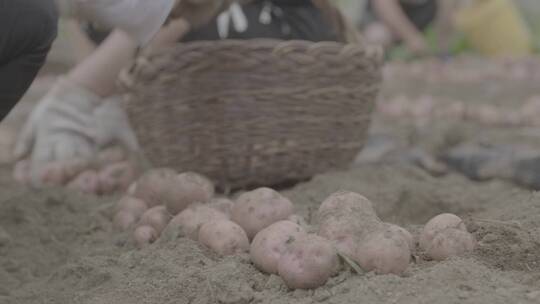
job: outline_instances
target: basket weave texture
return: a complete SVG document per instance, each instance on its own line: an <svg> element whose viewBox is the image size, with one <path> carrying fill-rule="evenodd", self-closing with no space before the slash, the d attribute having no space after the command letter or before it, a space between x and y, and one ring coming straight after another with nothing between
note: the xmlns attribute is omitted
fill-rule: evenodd
<svg viewBox="0 0 540 304"><path fill-rule="evenodd" d="M363 146L381 79L382 52L378 49L355 44L349 45L331 42L284 41L266 40L233 40L198 42L178 45L138 59L123 81L127 91L127 111L147 159L155 167L170 167L180 171L193 171L207 175L221 188L244 188L252 186L269 186L291 181L303 180L324 172L348 167Z"/></svg>

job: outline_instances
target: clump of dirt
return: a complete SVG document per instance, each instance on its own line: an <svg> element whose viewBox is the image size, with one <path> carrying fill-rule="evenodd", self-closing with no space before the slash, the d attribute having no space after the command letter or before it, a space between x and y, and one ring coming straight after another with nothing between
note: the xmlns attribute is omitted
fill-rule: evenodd
<svg viewBox="0 0 540 304"><path fill-rule="evenodd" d="M279 277L262 273L252 266L247 255L224 258L220 258L193 241L183 238L170 239L164 238L144 250L136 250L129 240L129 235L113 232L110 221L114 198L101 199L79 195L59 190L33 191L15 186L8 181L7 170L0 171L0 182L5 190L0 196L0 303L79 303L83 304L130 303L352 303L360 301L372 303L417 303L419 298L426 302L445 303L537 303L539 299L539 262L540 197L500 182L476 184L456 175L435 178L414 167L394 164L379 166L359 166L348 171L324 174L283 193L294 202L300 214L309 217L327 195L340 189L359 192L372 199L384 220L405 224L414 233L432 216L442 212L453 212L466 217L479 241L479 248L471 255L437 263L420 259L410 267L404 276L387 275L379 276L369 273L357 274L350 270L344 270L324 286L312 291L288 290Z"/></svg>

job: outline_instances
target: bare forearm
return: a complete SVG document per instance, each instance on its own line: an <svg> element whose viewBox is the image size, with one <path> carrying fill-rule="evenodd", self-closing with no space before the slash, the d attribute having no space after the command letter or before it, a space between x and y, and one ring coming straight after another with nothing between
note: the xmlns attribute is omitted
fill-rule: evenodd
<svg viewBox="0 0 540 304"><path fill-rule="evenodd" d="M54 0L62 16L93 21L112 28L120 28L134 38L139 44L144 45L149 42L165 22L177 0Z"/></svg>
<svg viewBox="0 0 540 304"><path fill-rule="evenodd" d="M418 39L421 35L414 25L407 17L401 8L397 0L373 0L372 3L375 11L378 16L391 30L397 37L404 41L409 41L414 39Z"/></svg>
<svg viewBox="0 0 540 304"><path fill-rule="evenodd" d="M73 81L82 86L103 97L107 97L114 93L116 85L116 81L120 71L131 63L134 57L137 47L136 41L125 33L119 30L115 30L95 51L78 65L70 72L68 77Z"/></svg>
<svg viewBox="0 0 540 304"><path fill-rule="evenodd" d="M435 28L439 39L439 49L446 51L449 49L451 40L452 40L454 33L453 15L456 10L458 5L457 1L445 1L440 1L437 15L438 16Z"/></svg>
<svg viewBox="0 0 540 304"><path fill-rule="evenodd" d="M70 72L68 77L77 84L82 86L103 97L107 97L114 93L116 88L116 81L120 72L131 64L134 58L137 47L136 41L120 30L115 30L95 51L78 65ZM188 23L179 19L171 22L162 29L158 33L148 47L148 51L155 50L172 45L188 32L190 28Z"/></svg>

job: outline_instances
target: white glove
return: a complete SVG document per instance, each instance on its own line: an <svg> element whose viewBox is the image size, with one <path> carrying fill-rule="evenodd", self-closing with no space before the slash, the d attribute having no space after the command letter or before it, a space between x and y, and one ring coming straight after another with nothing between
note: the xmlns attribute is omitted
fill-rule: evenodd
<svg viewBox="0 0 540 304"><path fill-rule="evenodd" d="M94 116L97 124L97 134L96 141L99 147L102 148L115 143L121 145L126 149L128 153L136 153L139 149L138 141L132 129L127 115L121 106L122 99L119 95L105 99L103 102L94 112Z"/></svg>
<svg viewBox="0 0 540 304"><path fill-rule="evenodd" d="M35 186L41 185L40 180L47 164L59 161L78 159L87 159L95 155L97 150L95 141L96 135L96 124L93 114L95 109L100 103L101 99L91 92L63 78L57 82L53 88L36 107L23 128L15 145L15 155L19 160L30 155L31 165L31 180Z"/></svg>
<svg viewBox="0 0 540 304"><path fill-rule="evenodd" d="M55 0L60 11L63 16L80 18L96 22L108 27L121 29L127 33L134 39L141 44L147 44L158 31L165 22L174 7L176 0Z"/></svg>
<svg viewBox="0 0 540 304"><path fill-rule="evenodd" d="M49 168L51 164L65 164L75 160L90 160L94 159L101 144L105 144L116 140L126 145L129 150L133 151L137 149L137 143L129 129L125 115L118 106L111 105L112 103L102 103L102 98L66 79L60 79L55 86L38 105L30 116L28 121L21 132L15 146L15 156L20 159L30 156L31 183L35 186L42 186L45 173ZM66 176L58 179L61 183L72 176ZM108 118L115 122L107 122Z"/></svg>

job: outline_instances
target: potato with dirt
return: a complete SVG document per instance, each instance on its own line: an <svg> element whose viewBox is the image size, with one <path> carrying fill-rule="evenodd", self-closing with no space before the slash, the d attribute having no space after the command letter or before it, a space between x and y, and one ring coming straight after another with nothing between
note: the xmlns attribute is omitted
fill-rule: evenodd
<svg viewBox="0 0 540 304"><path fill-rule="evenodd" d="M233 207L231 214L232 220L241 226L246 232L251 240L258 232L276 222L287 219L293 212L294 207L290 200L289 200L276 191L269 188L260 188L258 189L244 193L238 197Z"/></svg>
<svg viewBox="0 0 540 304"><path fill-rule="evenodd" d="M374 219L379 220L374 208L373 203L365 197L357 193L349 191L342 190L332 194L326 199L321 204L318 211L318 219L321 221L330 216L339 216L353 213L359 216L363 219L369 220Z"/></svg>
<svg viewBox="0 0 540 304"><path fill-rule="evenodd" d="M363 196L354 192L344 191L340 191L333 194L324 201L321 205L318 212L319 225L317 234L333 242L337 249L340 253L352 258L355 254L357 244L369 234L379 230L383 228L384 224L378 217L371 202Z"/></svg>
<svg viewBox="0 0 540 304"><path fill-rule="evenodd" d="M436 216L430 220L428 222L424 227L420 235L419 242L421 249L426 250L429 248L432 242L435 237L439 232L448 228L453 228L461 230L467 232L467 228L463 220L459 217L453 214L448 213L444 213Z"/></svg>
<svg viewBox="0 0 540 304"><path fill-rule="evenodd" d="M135 197L141 198L151 206L163 205L166 206L171 214L176 215L193 203L206 203L211 199L214 193L214 186L208 179L201 175L195 173L189 172L178 174L173 169L162 168L151 170L142 175L136 183L133 189L130 189Z"/></svg>
<svg viewBox="0 0 540 304"><path fill-rule="evenodd" d="M385 228L397 234L402 236L407 242L411 251L411 252L415 250L416 246L414 237L413 236L409 231L404 228L394 224L386 223L385 224Z"/></svg>
<svg viewBox="0 0 540 304"><path fill-rule="evenodd" d="M143 200L127 195L120 199L116 205L116 211L118 212L123 211L127 211L133 214L138 217L142 216L142 215L148 208L148 206Z"/></svg>
<svg viewBox="0 0 540 304"><path fill-rule="evenodd" d="M136 182L136 186L133 192L133 196L145 201L149 207L153 207L166 204L170 200L175 199L176 195L175 191L176 189L176 178L177 174L174 170L166 168L159 168L146 171Z"/></svg>
<svg viewBox="0 0 540 304"><path fill-rule="evenodd" d="M110 164L106 166L99 170L98 175L99 186L101 194L110 194L114 193L118 191L125 191L130 185L137 177L138 173L137 167L128 161L124 161L118 163Z"/></svg>
<svg viewBox="0 0 540 304"><path fill-rule="evenodd" d="M140 249L141 249L153 243L159 238L159 233L151 226L147 225L144 225L137 227L134 232L134 239L136 246Z"/></svg>
<svg viewBox="0 0 540 304"><path fill-rule="evenodd" d="M474 250L476 246L476 240L474 236L468 232L455 228L447 228L437 233L426 250L426 255L430 258L437 261L442 261L451 257L461 255Z"/></svg>
<svg viewBox="0 0 540 304"><path fill-rule="evenodd" d="M200 243L221 256L226 256L233 255L249 251L249 240L244 230L237 224L227 219L222 219L220 220L208 222L200 227L198 238Z"/></svg>
<svg viewBox="0 0 540 304"><path fill-rule="evenodd" d="M148 207L145 202L139 199L129 196L124 196L118 201L116 208L116 213L114 217L113 222L114 227L122 231L127 230L138 222L143 214L147 211Z"/></svg>
<svg viewBox="0 0 540 304"><path fill-rule="evenodd" d="M76 191L80 192L84 194L89 194L98 195L100 192L100 186L99 177L97 172L93 170L86 170L80 174L73 180L67 184L67 188Z"/></svg>
<svg viewBox="0 0 540 304"><path fill-rule="evenodd" d="M169 224L173 229L178 230L186 237L196 241L198 240L200 227L209 222L215 222L215 221L228 219L227 215L207 205L197 204L189 207L174 217Z"/></svg>
<svg viewBox="0 0 540 304"><path fill-rule="evenodd" d="M250 251L251 260L258 269L266 273L273 274L278 274L278 262L281 256L293 242L307 235L306 231L299 225L288 220L277 222L260 231L254 238L251 244Z"/></svg>
<svg viewBox="0 0 540 304"><path fill-rule="evenodd" d="M124 210L123 210L116 213L113 218L113 226L116 230L121 231L126 231L133 227L137 224L140 219L140 218L129 212Z"/></svg>
<svg viewBox="0 0 540 304"><path fill-rule="evenodd" d="M316 235L307 235L292 243L283 255L282 254L278 262L278 274L290 289L314 289L324 285L333 275L337 274L341 265L337 252L329 241Z"/></svg>
<svg viewBox="0 0 540 304"><path fill-rule="evenodd" d="M340 254L343 254L352 258L355 253L357 244L364 234L362 226L356 223L353 215L350 216L334 217L330 217L320 223L317 233L320 236L332 242ZM378 229L376 228L370 228L369 231Z"/></svg>
<svg viewBox="0 0 540 304"><path fill-rule="evenodd" d="M207 203L212 199L215 189L213 183L207 178L199 174L192 172L186 172L177 175L175 188L174 190L175 196L166 202L167 209L173 214L177 214L192 204L197 203Z"/></svg>
<svg viewBox="0 0 540 304"><path fill-rule="evenodd" d="M387 227L369 235L358 244L353 260L359 264L362 269L368 272L374 271L378 274L402 274L409 266L411 255L410 243L406 236L400 231L388 225Z"/></svg>
<svg viewBox="0 0 540 304"><path fill-rule="evenodd" d="M157 206L147 210L147 211L143 213L141 217L138 226L149 226L155 229L155 230L159 236L169 222L171 218L170 214L164 206Z"/></svg>
<svg viewBox="0 0 540 304"><path fill-rule="evenodd" d="M208 205L208 206L217 210L223 213L229 217L230 219L231 215L232 209L234 205L233 201L227 198L214 198L212 199L211 199Z"/></svg>

